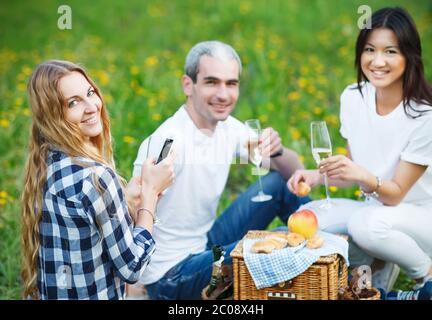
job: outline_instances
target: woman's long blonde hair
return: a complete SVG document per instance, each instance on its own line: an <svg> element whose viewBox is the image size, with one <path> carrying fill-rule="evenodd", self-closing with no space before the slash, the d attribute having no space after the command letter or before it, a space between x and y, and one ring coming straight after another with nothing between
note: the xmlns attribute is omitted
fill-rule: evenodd
<svg viewBox="0 0 432 320"><path fill-rule="evenodd" d="M43 189L46 182L47 154L50 148L58 149L72 157L86 157L109 166L115 170L112 148L109 117L104 103L102 103L101 116L103 131L97 136L90 139L94 148L88 148L78 126L65 119L66 107L66 101L59 89L58 85L61 78L73 72L80 72L93 87L97 95L103 100L100 91L82 67L67 61L51 60L43 63L36 67L28 82L28 95L33 117L30 136L28 155L25 168L24 185L22 196L22 248L23 256L22 275L24 286L24 298L39 298L39 293L37 289L38 253L40 245L39 224L41 220Z"/></svg>

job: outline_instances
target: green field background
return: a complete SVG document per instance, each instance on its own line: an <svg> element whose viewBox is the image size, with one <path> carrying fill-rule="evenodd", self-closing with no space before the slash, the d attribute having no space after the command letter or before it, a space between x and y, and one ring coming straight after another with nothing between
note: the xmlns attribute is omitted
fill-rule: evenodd
<svg viewBox="0 0 432 320"><path fill-rule="evenodd" d="M184 99L180 84L185 56L192 45L199 41L217 39L231 44L240 54L245 68L241 78L241 94L234 115L241 120L254 117L259 118L264 126L271 126L279 131L285 145L297 151L308 167L314 166L309 145L309 123L313 120L326 120L330 128L335 153L346 153L345 144L339 133L339 96L345 86L355 81L354 58L354 47L357 34L358 6L366 4L374 10L387 6L402 6L410 12L416 21L422 40L424 60L427 78L432 80L432 2L428 0L404 1L285 0L213 1L193 0L171 1L61 1L1 1L0 8L0 299L19 299L21 289L20 272L20 207L19 203L31 116L26 95L26 86L29 75L37 64L48 59L64 59L83 64L102 90L111 116L116 160L120 173L129 179L140 142L177 109ZM224 193L218 211L222 210L255 179L250 173L251 167L237 165L232 168L227 189ZM68 4L72 10L72 30L60 30L57 26L58 6ZM356 189L339 190L332 188L331 195L356 198ZM402 273L397 282L397 288L406 289L412 282ZM314 198L323 197L324 189L313 190ZM271 226L282 224L275 220Z"/></svg>

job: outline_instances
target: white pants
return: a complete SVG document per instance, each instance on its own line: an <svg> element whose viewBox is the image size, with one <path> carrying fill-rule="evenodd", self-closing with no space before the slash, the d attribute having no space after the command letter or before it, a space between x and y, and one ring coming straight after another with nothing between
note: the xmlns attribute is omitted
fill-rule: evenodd
<svg viewBox="0 0 432 320"><path fill-rule="evenodd" d="M432 209L411 204L402 203L397 206L385 206L374 200L363 202L346 199L332 199L333 206L329 209L318 208L323 200L311 202L301 207L311 209L316 213L320 229L328 232L349 234L353 241L364 253L360 254L363 259L361 264L369 264L373 261L373 257L395 263L404 269L410 277L417 279L427 275L432 265ZM355 266L355 261L359 259L359 252L350 248L350 263Z"/></svg>

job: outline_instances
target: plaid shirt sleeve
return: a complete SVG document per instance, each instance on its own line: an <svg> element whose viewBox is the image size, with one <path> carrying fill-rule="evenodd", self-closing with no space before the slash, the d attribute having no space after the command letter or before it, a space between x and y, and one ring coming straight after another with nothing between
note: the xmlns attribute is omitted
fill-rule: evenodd
<svg viewBox="0 0 432 320"><path fill-rule="evenodd" d="M155 249L155 243L150 233L145 228L137 227L133 228L131 219L129 215L126 200L118 179L112 169L102 166L97 166L94 174L84 179L82 187L82 201L84 208L95 220L102 236L103 246L114 266L120 278L129 283L134 283L139 279L148 264ZM99 184L97 188L95 184L96 179Z"/></svg>

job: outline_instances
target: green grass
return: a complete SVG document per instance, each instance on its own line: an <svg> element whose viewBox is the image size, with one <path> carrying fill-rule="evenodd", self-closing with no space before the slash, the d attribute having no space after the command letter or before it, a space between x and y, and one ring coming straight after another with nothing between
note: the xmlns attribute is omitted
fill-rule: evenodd
<svg viewBox="0 0 432 320"><path fill-rule="evenodd" d="M29 74L36 65L46 59L65 59L84 64L103 91L112 119L112 131L115 141L115 155L119 170L126 178L130 177L134 158L141 141L178 108L184 99L180 86L180 78L186 53L193 44L201 40L218 39L232 44L238 51L244 64L239 102L234 114L241 120L257 116L265 126L271 126L278 130L285 144L302 155L307 166L313 166L308 139L309 121L322 118L329 124L336 152L344 152L344 143L339 134L338 99L344 87L355 80L353 65L353 50L357 31L358 5L369 4L373 10L385 6L402 5L410 11L417 23L422 37L427 77L432 78L432 29L432 7L429 1L360 1L326 0L306 1L297 0L215 1L188 0L178 1L111 1L70 1L73 20L72 30L61 31L57 27L57 9L64 1L14 1L0 4L0 166L0 299L20 298L20 249L19 202L30 120L25 88ZM219 209L223 210L237 194L253 181L248 167L237 167L232 170L227 188L223 195ZM333 191L332 196L354 197L355 189ZM402 275L398 281L397 288L407 288L409 284L407 277ZM323 189L314 191L313 197L323 197Z"/></svg>

